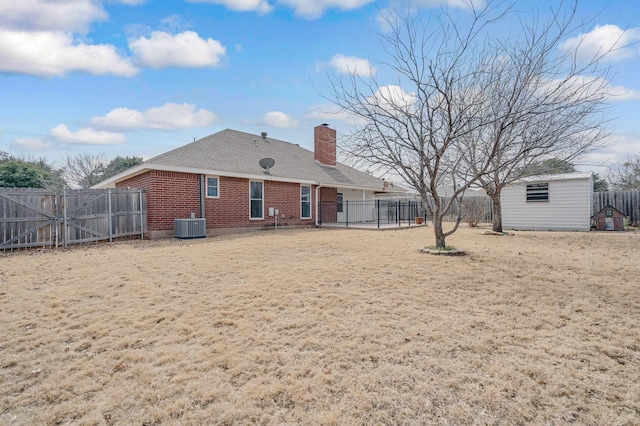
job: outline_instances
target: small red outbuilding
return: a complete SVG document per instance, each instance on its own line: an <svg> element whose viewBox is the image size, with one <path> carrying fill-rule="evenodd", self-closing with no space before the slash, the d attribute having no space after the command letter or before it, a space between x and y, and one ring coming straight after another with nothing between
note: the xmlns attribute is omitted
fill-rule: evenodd
<svg viewBox="0 0 640 426"><path fill-rule="evenodd" d="M603 231L624 231L624 220L626 216L621 212L610 205L608 205L591 217L596 230Z"/></svg>

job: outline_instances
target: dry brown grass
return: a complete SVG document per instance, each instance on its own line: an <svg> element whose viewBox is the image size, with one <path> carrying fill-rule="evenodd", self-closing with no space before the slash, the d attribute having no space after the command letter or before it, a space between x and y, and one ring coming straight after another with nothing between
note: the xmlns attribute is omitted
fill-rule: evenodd
<svg viewBox="0 0 640 426"><path fill-rule="evenodd" d="M481 236L482 230L464 228L446 241L469 252L468 256L451 258L420 254L417 249L433 242L430 228L392 231L291 230L190 241L139 241L55 251L0 254L0 424L492 424L640 424L640 233L567 233L523 232L511 237Z"/></svg>

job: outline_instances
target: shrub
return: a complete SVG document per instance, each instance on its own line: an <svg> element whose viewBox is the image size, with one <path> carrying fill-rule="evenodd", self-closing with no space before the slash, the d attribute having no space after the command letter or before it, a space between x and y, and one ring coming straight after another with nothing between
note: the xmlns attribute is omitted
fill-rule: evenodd
<svg viewBox="0 0 640 426"><path fill-rule="evenodd" d="M488 203L486 199L478 197L470 198L463 199L461 204L462 212L462 219L472 227L476 227L478 224L484 220L488 212Z"/></svg>

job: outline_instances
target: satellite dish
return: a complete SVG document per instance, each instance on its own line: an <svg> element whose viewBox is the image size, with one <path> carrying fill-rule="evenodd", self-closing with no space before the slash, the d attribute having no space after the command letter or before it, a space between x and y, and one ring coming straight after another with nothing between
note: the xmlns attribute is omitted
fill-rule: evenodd
<svg viewBox="0 0 640 426"><path fill-rule="evenodd" d="M275 163L275 160L271 158L262 158L259 162L260 167L263 168L265 174L269 174L269 169L273 167Z"/></svg>

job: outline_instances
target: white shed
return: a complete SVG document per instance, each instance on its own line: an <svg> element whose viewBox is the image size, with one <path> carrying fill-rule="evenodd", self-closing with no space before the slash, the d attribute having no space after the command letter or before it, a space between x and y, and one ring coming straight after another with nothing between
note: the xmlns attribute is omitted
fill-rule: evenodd
<svg viewBox="0 0 640 426"><path fill-rule="evenodd" d="M534 176L521 179L502 189L501 198L503 228L521 230L556 230L589 231L591 226L591 220L593 205L593 182L591 173L571 173L563 174Z"/></svg>

